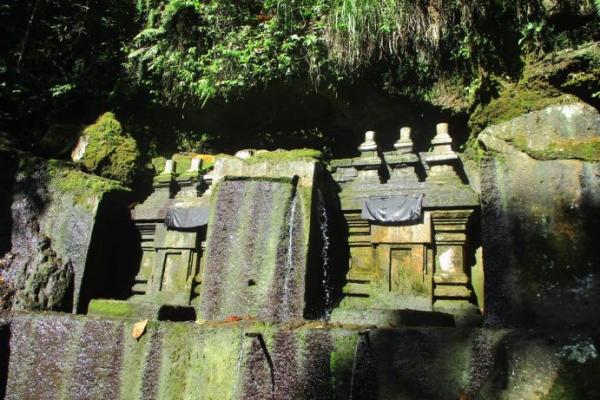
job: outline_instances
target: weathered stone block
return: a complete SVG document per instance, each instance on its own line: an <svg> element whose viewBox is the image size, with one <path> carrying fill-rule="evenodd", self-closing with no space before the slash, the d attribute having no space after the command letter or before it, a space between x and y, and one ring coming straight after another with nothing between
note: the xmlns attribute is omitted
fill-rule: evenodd
<svg viewBox="0 0 600 400"><path fill-rule="evenodd" d="M432 241L431 232L430 212L424 212L423 219L423 223L411 225L391 226L373 224L371 227L371 241L374 243L429 243Z"/></svg>
<svg viewBox="0 0 600 400"><path fill-rule="evenodd" d="M399 312L394 314L374 311L377 316L365 315L358 322L382 319L389 327L397 323L400 328L378 329L374 327L334 325L311 323L289 326L248 321L211 324L149 322L143 335L137 339L131 336L135 320L49 314L14 314L0 330L0 344L8 350L6 377L6 400L64 398L75 399L100 398L130 400L227 398L233 400L253 398L306 399L326 398L333 399L450 399L459 397L516 399L595 399L600 395L598 342L593 331L579 330L505 330L454 328L447 315L440 313Z"/></svg>
<svg viewBox="0 0 600 400"><path fill-rule="evenodd" d="M508 323L553 325L564 324L600 324L600 292L596 238L600 222L600 163L581 161L589 158L584 153L557 150L555 144L570 141L594 144L600 136L600 113L583 103L552 106L486 129L480 136L480 142L490 151L482 167L483 241L483 254L486 267L486 307L491 321Z"/></svg>
<svg viewBox="0 0 600 400"><path fill-rule="evenodd" d="M18 291L29 291L31 300L23 308L43 309L47 308L80 311L85 308L88 294L83 293L86 276L109 256L96 259L87 258L92 246L92 236L97 236L96 244L107 240L97 228L96 219L101 211L111 207L108 195L125 195L118 204L125 207L127 190L117 182L84 173L65 163L43 160L26 153L14 151L13 158L16 172L15 183L12 189L11 220L11 250L4 258L6 272L4 279ZM64 299L55 298L61 292Z"/></svg>

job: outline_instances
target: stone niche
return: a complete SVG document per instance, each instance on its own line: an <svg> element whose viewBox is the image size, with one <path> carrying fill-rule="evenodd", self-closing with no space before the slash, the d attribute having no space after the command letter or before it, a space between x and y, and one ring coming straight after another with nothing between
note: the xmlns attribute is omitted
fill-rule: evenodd
<svg viewBox="0 0 600 400"><path fill-rule="evenodd" d="M157 319L195 319L195 309L191 306L199 294L202 252L205 236L210 198L202 195L206 188L206 184L201 173L203 160L199 157L190 156L184 159L180 156L172 160L167 160L162 171L153 180L153 192L144 203L138 205L131 211L131 216L139 233L142 256L130 297L125 300L115 300L97 299L90 301L87 314ZM173 219L166 217L174 213Z"/></svg>
<svg viewBox="0 0 600 400"><path fill-rule="evenodd" d="M470 265L471 257L467 234L469 225L479 207L479 197L461 176L462 170L458 154L452 150L452 143L447 124L438 124L431 151L415 154L410 136L410 128L402 128L393 152L380 152L375 143L375 134L369 131L365 136L365 143L359 147L360 157L331 161L331 171L334 179L340 186L340 204L348 232L349 261L342 301L332 314L332 320L340 322L371 323L381 326L406 324L406 320L421 315L428 320L424 324L453 324L452 315L458 324L477 322L483 300L481 290L483 282L472 282L473 275L480 281L483 275L480 260ZM373 198L397 199L407 197L422 197L421 211L418 217L409 221L384 221L365 218L362 212L366 202ZM418 170L425 171L424 177Z"/></svg>

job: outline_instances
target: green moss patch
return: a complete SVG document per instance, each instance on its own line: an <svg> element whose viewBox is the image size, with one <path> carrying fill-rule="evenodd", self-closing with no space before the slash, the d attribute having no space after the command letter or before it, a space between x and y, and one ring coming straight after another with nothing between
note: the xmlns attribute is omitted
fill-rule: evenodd
<svg viewBox="0 0 600 400"><path fill-rule="evenodd" d="M150 318L156 318L159 307L151 304L137 303L115 300L95 299L90 302L88 308L88 315L115 318L135 319Z"/></svg>
<svg viewBox="0 0 600 400"><path fill-rule="evenodd" d="M87 145L81 159L77 160L86 170L107 178L117 180L125 184L131 183L139 155L137 144L133 138L123 132L121 125L113 113L108 112L100 116L96 122L83 130L82 140L87 141Z"/></svg>
<svg viewBox="0 0 600 400"><path fill-rule="evenodd" d="M470 118L469 124L472 134L477 135L484 129L489 126L510 120L524 114L542 109L551 105L571 103L577 101L579 97L593 104L593 98L598 96L599 91L598 82L600 75L600 46L596 43L588 43L573 49L568 49L558 52L549 54L536 60L528 60L523 69L522 76L518 82L505 82L497 98L491 100L488 104L480 105L475 109Z"/></svg>
<svg viewBox="0 0 600 400"><path fill-rule="evenodd" d="M519 135L509 141L514 145L532 157L541 160L564 159L577 159L587 161L600 161L600 137L596 137L585 139L554 139L542 150L534 149L529 146L526 135Z"/></svg>
<svg viewBox="0 0 600 400"><path fill-rule="evenodd" d="M128 191L120 182L88 174L73 168L70 164L51 159L48 163L48 174L51 182L50 186L54 189L73 196L76 202L84 205L88 204L90 199L97 199L105 193L113 191Z"/></svg>
<svg viewBox="0 0 600 400"><path fill-rule="evenodd" d="M576 98L566 95L562 93L552 86L543 82L531 82L533 83L507 85L500 93L499 97L492 100L489 104L484 107L479 106L472 115L469 122L470 127L473 133L477 134L487 127L493 125L509 120L530 112L539 110L552 105L570 103L576 101Z"/></svg>
<svg viewBox="0 0 600 400"><path fill-rule="evenodd" d="M283 162L305 160L318 160L322 158L322 153L317 150L303 148L305 149L286 150L264 151L259 152L244 161L247 163L257 163L265 161Z"/></svg>

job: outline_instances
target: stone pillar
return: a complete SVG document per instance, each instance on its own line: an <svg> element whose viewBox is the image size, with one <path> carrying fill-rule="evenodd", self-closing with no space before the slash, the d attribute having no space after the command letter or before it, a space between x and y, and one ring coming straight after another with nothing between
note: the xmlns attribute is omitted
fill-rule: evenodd
<svg viewBox="0 0 600 400"><path fill-rule="evenodd" d="M156 252L154 246L154 241L157 222L153 221L136 221L135 225L140 234L141 240L142 257L139 270L135 277L135 282L132 288L132 300L143 296L148 292L148 284L151 278L153 268L155 261Z"/></svg>
<svg viewBox="0 0 600 400"><path fill-rule="evenodd" d="M188 171L188 172L197 174L199 172L201 164L202 164L202 159L198 158L192 158L190 167Z"/></svg>
<svg viewBox="0 0 600 400"><path fill-rule="evenodd" d="M464 256L466 240L466 229L468 220L473 210L441 210L432 212L432 221L434 236L435 252L434 287L434 298L440 298L454 300L469 300L473 293L469 288L470 281L466 271Z"/></svg>
<svg viewBox="0 0 600 400"><path fill-rule="evenodd" d="M365 134L365 138L363 143L359 146L359 150L361 153L361 157L370 157L377 156L377 151L378 147L375 141L376 133L375 131L367 131Z"/></svg>
<svg viewBox="0 0 600 400"><path fill-rule="evenodd" d="M161 175L164 174L173 174L175 170L175 161L173 160L166 160L164 169Z"/></svg>
<svg viewBox="0 0 600 400"><path fill-rule="evenodd" d="M452 150L452 139L448 132L448 123L440 123L436 125L436 135L431 142L433 150L429 152L421 153L421 157L424 163L425 168L427 172L428 180L448 182L460 182L460 178L457 173L456 166L459 162L458 154Z"/></svg>
<svg viewBox="0 0 600 400"><path fill-rule="evenodd" d="M438 123L436 126L436 136L432 139L433 153L438 154L446 154L455 153L452 149L452 139L449 134L449 127L447 123Z"/></svg>
<svg viewBox="0 0 600 400"><path fill-rule="evenodd" d="M361 153L360 157L353 160L352 165L357 171L357 179L368 179L379 178L379 174L378 171L381 165L381 160L377 154L378 147L375 141L376 133L373 131L367 131L365 134L365 139L358 149Z"/></svg>
<svg viewBox="0 0 600 400"><path fill-rule="evenodd" d="M219 172L222 168L223 163L225 159L217 157L214 162L213 169L202 177L204 182L206 186L206 190L204 195L211 196L213 183L220 178Z"/></svg>
<svg viewBox="0 0 600 400"><path fill-rule="evenodd" d="M413 152L413 142L411 138L411 127L402 127L400 130L400 137L398 141L394 145L394 147L399 154L405 154Z"/></svg>
<svg viewBox="0 0 600 400"><path fill-rule="evenodd" d="M192 158L189 169L179 174L175 179L180 189L176 196L177 199L198 197L206 187L206 185L200 173L200 168L202 164L202 159L198 158Z"/></svg>
<svg viewBox="0 0 600 400"><path fill-rule="evenodd" d="M356 168L352 166L353 159L349 158L347 159L343 159L331 160L329 167L331 173L334 180L339 183L345 183L353 181L357 176L357 172Z"/></svg>
<svg viewBox="0 0 600 400"><path fill-rule="evenodd" d="M411 127L403 127L400 131L400 139L394 144L395 152L385 153L385 159L391 170L390 176L392 183L415 183L419 181L415 168L419 162L419 158L413 151L413 143L410 137L411 133Z"/></svg>
<svg viewBox="0 0 600 400"><path fill-rule="evenodd" d="M136 227L140 234L141 239L142 257L139 270L135 278L135 282L132 291L132 300L144 298L148 291L156 258L155 240L157 227L163 223L164 216L160 211L171 201L176 190L175 175L175 160L166 160L163 171L154 178L153 183L154 192L148 197L144 203L137 206L132 210L131 215Z"/></svg>
<svg viewBox="0 0 600 400"><path fill-rule="evenodd" d="M159 197L163 197L166 193L170 198L174 194L176 190L175 179L176 175L175 168L175 160L166 160L164 170L158 175L154 177L153 182L153 188L155 189L155 193L158 192Z"/></svg>

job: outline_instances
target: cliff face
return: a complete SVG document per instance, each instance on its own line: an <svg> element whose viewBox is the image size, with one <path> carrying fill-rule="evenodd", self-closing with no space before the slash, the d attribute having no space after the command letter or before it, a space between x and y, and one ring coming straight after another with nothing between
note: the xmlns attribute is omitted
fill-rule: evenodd
<svg viewBox="0 0 600 400"><path fill-rule="evenodd" d="M596 306L600 298L598 283L596 247L594 241L600 220L600 181L598 177L600 169L600 114L590 106L578 102L548 107L487 128L479 136L479 140L488 151L482 163L482 235L486 268L488 298L495 303L488 303L491 318L531 325L597 324L600 316Z"/></svg>

